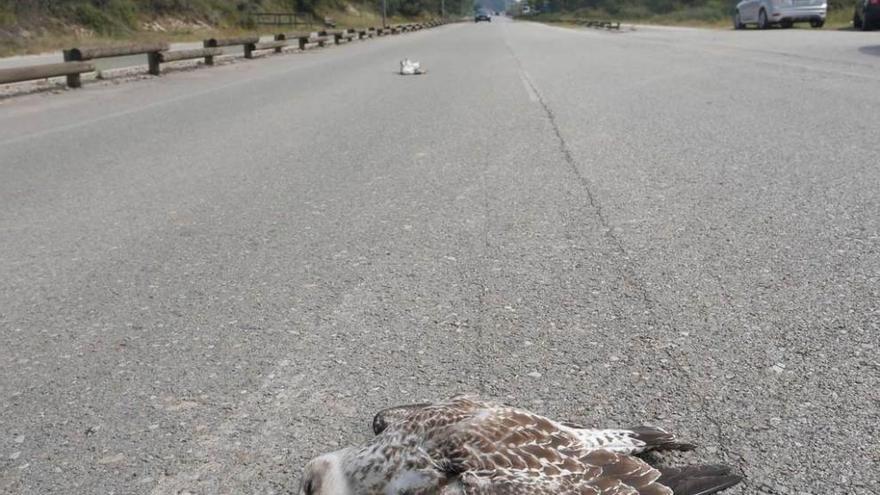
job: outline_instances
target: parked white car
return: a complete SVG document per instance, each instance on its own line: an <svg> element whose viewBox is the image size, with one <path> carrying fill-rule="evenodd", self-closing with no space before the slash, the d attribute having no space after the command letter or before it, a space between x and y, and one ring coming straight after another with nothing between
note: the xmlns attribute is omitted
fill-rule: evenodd
<svg viewBox="0 0 880 495"><path fill-rule="evenodd" d="M754 24L760 29L766 29L773 25L777 25L784 28L789 28L796 22L809 22L812 28L821 28L825 22L827 11L827 0L742 0L736 6L734 17L734 29L743 29L749 24Z"/></svg>

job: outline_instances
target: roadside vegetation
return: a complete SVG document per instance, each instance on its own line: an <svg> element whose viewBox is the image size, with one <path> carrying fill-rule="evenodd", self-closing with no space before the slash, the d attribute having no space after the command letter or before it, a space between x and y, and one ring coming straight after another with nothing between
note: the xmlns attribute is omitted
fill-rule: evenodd
<svg viewBox="0 0 880 495"><path fill-rule="evenodd" d="M579 19L605 19L635 23L723 28L731 26L732 13L737 2L733 0L726 1L718 0L550 0L546 3L542 0L523 0L533 8L543 13L528 17L536 21L555 22L575 21ZM830 0L826 26L832 28L844 28L851 25L853 6L853 0Z"/></svg>
<svg viewBox="0 0 880 495"><path fill-rule="evenodd" d="M250 15L262 12L297 12L313 14L317 20L329 15L342 27L353 27L381 23L381 0L364 0L353 2L341 0L0 0L0 56L24 53L34 53L61 48L76 43L102 44L122 40L134 40L143 41L157 39L172 41L192 40L224 33L235 34L257 30L270 32L291 27L255 26ZM440 0L387 0L389 21L399 21L437 17L440 12ZM472 8L472 0L446 0L447 13L466 13Z"/></svg>

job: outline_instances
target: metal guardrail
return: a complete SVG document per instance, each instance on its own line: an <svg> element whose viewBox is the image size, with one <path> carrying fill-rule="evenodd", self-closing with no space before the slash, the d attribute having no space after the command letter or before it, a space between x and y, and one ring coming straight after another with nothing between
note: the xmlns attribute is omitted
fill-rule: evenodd
<svg viewBox="0 0 880 495"><path fill-rule="evenodd" d="M245 37L223 38L214 38L203 40L203 44L204 48L215 48L231 46L241 46L246 47L258 43L261 39L257 36L247 36ZM204 61L206 65L214 65L214 55L205 55L205 59ZM245 47L245 53L247 50Z"/></svg>
<svg viewBox="0 0 880 495"><path fill-rule="evenodd" d="M4 84L22 82L63 76L67 76L67 85L72 88L76 88L81 87L81 74L95 71L95 67L93 63L89 62L63 62L65 63L49 64L7 69L0 69L0 84Z"/></svg>
<svg viewBox="0 0 880 495"><path fill-rule="evenodd" d="M323 46L322 42L319 43L317 32L293 32L289 33L281 33L275 35L274 39L278 41L290 41L297 40L299 49L304 50L318 46Z"/></svg>
<svg viewBox="0 0 880 495"><path fill-rule="evenodd" d="M178 61L204 58L205 65L214 65L214 58L224 54L222 47L233 46L243 46L245 58L252 58L256 51L274 50L277 54L289 46L290 41L296 40L300 51L317 46L322 47L332 41L336 44L383 35L414 31L446 24L447 20L434 20L426 22L352 29L324 31L304 31L276 34L273 41L262 42L258 36L207 39L203 41L203 48L170 51L169 43L128 43L102 47L76 47L62 51L65 63L47 64L8 69L0 69L0 85L66 76L67 87L78 88L82 86L81 74L96 71L93 60L97 59L146 54L149 74L160 75L161 64Z"/></svg>
<svg viewBox="0 0 880 495"><path fill-rule="evenodd" d="M613 21L597 20L588 20L584 21L579 21L578 24L583 25L590 27L610 29L620 30L621 23L619 21L611 22Z"/></svg>
<svg viewBox="0 0 880 495"><path fill-rule="evenodd" d="M276 40L274 41L261 42L244 45L244 57L248 59L252 59L256 51L272 50L276 53L281 53L288 44L286 40Z"/></svg>
<svg viewBox="0 0 880 495"><path fill-rule="evenodd" d="M163 42L157 43L132 43L101 47L74 48L63 51L65 61L85 61L103 58L107 58L132 55L147 54L162 51L167 51L170 44Z"/></svg>
<svg viewBox="0 0 880 495"><path fill-rule="evenodd" d="M242 45L258 43L260 40L260 36L249 36L247 37L225 38L213 38L204 40L203 45L206 47L218 47Z"/></svg>
<svg viewBox="0 0 880 495"><path fill-rule="evenodd" d="M218 48L209 47L206 48L160 52L159 56L160 60L160 63L166 63L176 61L200 58L204 58L218 56L223 54L222 49Z"/></svg>
<svg viewBox="0 0 880 495"><path fill-rule="evenodd" d="M134 55L147 55L149 73L153 75L159 75L159 60L158 56L159 52L169 50L169 44L164 42L157 43L132 43L102 47L78 48L74 48L62 51L65 62L78 61L85 61L97 59Z"/></svg>
<svg viewBox="0 0 880 495"><path fill-rule="evenodd" d="M617 21L580 19L538 19L537 22L554 23L566 23L602 29L602 28L612 30L620 30L621 26L621 22Z"/></svg>

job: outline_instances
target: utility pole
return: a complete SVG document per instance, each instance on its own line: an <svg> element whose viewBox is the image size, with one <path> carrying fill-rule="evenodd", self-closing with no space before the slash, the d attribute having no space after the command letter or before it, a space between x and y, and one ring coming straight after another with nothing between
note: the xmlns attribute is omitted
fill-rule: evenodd
<svg viewBox="0 0 880 495"><path fill-rule="evenodd" d="M441 18L444 18L445 20L445 0L441 0Z"/></svg>
<svg viewBox="0 0 880 495"><path fill-rule="evenodd" d="M386 0L382 0L382 14L383 28L386 27L386 11L387 9L386 4Z"/></svg>

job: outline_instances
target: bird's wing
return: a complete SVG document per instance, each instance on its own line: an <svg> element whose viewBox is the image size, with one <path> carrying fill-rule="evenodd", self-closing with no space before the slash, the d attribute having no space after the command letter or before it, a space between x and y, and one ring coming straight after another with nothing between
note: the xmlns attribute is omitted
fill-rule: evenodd
<svg viewBox="0 0 880 495"><path fill-rule="evenodd" d="M432 457L443 459L449 473L459 476L466 495L515 495L528 493L566 495L672 495L672 491L656 482L662 474L642 460L628 455L607 450L597 450L586 445L575 431L545 417L511 407L491 405L471 411L471 415L435 432L427 429L425 437L435 439Z"/></svg>
<svg viewBox="0 0 880 495"><path fill-rule="evenodd" d="M375 414L372 424L374 434L379 435L391 425L405 420L411 414L419 410L431 405L431 403L414 404L397 406L384 409Z"/></svg>
<svg viewBox="0 0 880 495"><path fill-rule="evenodd" d="M551 467L548 471L546 463L540 469L519 470L503 469L494 471L486 470L464 472L458 477L462 492L466 495L673 495L672 490L656 481L661 474L645 462L637 458L607 451L594 451L581 460L583 470L572 472L566 472Z"/></svg>
<svg viewBox="0 0 880 495"><path fill-rule="evenodd" d="M375 416L373 422L373 430L375 434L387 433L420 434L427 431L434 431L457 423L472 416L477 411L491 406L487 403L483 402L465 395L461 395L452 398L444 402L415 404L391 407L378 412Z"/></svg>
<svg viewBox="0 0 880 495"><path fill-rule="evenodd" d="M682 442L674 435L656 426L641 426L624 429L591 429L563 422L563 427L571 428L589 450L595 450L602 449L625 454L638 454L649 451L662 450L672 450L687 451L696 448L693 444Z"/></svg>

